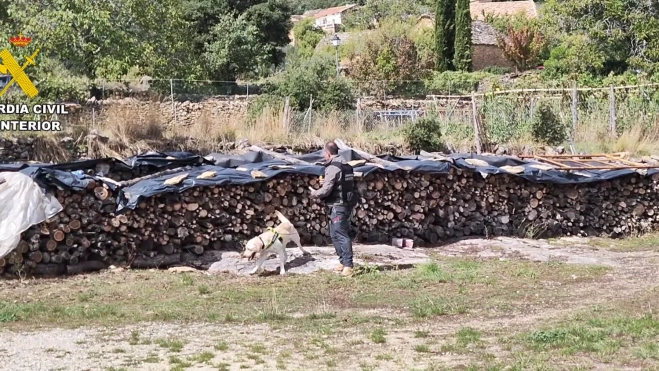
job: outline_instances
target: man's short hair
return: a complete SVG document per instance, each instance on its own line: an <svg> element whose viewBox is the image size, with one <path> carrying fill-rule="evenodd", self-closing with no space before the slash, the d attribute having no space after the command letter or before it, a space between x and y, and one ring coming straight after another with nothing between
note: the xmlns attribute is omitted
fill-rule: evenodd
<svg viewBox="0 0 659 371"><path fill-rule="evenodd" d="M338 155L339 150L337 144L333 141L331 141L326 143L324 149L332 155Z"/></svg>

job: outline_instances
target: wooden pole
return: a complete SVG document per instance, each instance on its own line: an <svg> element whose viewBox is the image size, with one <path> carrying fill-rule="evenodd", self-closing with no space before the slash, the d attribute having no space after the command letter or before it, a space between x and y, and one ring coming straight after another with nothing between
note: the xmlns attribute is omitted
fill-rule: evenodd
<svg viewBox="0 0 659 371"><path fill-rule="evenodd" d="M610 90L610 120L609 131L610 136L614 138L617 136L617 123L615 98L615 94L613 85L611 85Z"/></svg>
<svg viewBox="0 0 659 371"><path fill-rule="evenodd" d="M479 124L479 120L476 100L475 91L472 91L472 115L474 132L477 154L482 154L482 144L480 131Z"/></svg>
<svg viewBox="0 0 659 371"><path fill-rule="evenodd" d="M174 97L173 83L173 79L170 79L170 95L172 102L172 113L174 118L174 122L177 123L176 110L175 102Z"/></svg>
<svg viewBox="0 0 659 371"><path fill-rule="evenodd" d="M284 109L283 120L283 127L284 131L288 134L289 130L290 108L290 97L286 97Z"/></svg>
<svg viewBox="0 0 659 371"><path fill-rule="evenodd" d="M577 83L575 82L573 86L572 95L572 132L570 140L570 146L572 154L576 154L576 149L574 144L574 140L576 136L577 127L578 119L578 96Z"/></svg>

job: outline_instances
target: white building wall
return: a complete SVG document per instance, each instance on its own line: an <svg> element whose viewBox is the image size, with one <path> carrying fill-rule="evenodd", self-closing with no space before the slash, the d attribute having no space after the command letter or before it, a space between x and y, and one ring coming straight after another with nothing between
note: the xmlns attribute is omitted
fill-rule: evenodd
<svg viewBox="0 0 659 371"><path fill-rule="evenodd" d="M316 27L317 26L321 27L334 24L341 24L342 17L341 13L337 13L319 18L315 20Z"/></svg>

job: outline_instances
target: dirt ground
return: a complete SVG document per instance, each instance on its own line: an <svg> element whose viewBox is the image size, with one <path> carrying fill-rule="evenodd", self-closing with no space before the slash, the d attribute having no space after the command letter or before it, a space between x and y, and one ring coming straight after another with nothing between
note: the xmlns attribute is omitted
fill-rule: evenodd
<svg viewBox="0 0 659 371"><path fill-rule="evenodd" d="M414 251L415 258L429 257L411 269L378 270L375 265L386 259L391 266L391 254L377 255L371 247L355 246L356 255L363 263L357 276L346 279L324 270L307 274L271 275L252 277L223 273L116 270L64 279L12 281L1 282L0 322L3 326L0 345L0 365L7 370L344 370L659 370L659 318L655 314L658 304L659 239L650 237L622 241L568 238L540 242L508 238L465 240L436 248Z"/></svg>

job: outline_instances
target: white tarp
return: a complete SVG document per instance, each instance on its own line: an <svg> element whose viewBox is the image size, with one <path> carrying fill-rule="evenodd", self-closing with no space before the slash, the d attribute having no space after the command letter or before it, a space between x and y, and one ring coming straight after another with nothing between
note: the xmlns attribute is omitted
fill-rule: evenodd
<svg viewBox="0 0 659 371"><path fill-rule="evenodd" d="M6 257L19 243L21 234L32 226L40 223L62 211L62 206L54 196L45 194L37 184L28 176L19 172L0 172L0 208L0 258ZM3 178L5 182L1 183Z"/></svg>

